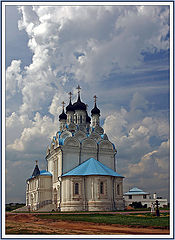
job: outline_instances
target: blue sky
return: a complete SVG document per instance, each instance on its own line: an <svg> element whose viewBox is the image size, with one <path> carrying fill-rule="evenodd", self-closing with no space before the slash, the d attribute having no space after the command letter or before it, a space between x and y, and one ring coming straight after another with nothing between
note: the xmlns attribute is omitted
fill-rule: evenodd
<svg viewBox="0 0 175 240"><path fill-rule="evenodd" d="M41 169L46 168L45 155L47 146L59 128L58 117L61 111L61 104L63 100L68 104L68 92L73 91L73 102L77 97L76 85L82 86L81 97L84 102L88 104L89 114L93 106L93 95L98 95L97 103L101 111L101 123L110 139L116 146L118 151L117 158L118 173L125 176L124 191L128 191L128 187L137 187L152 193L157 192L159 196L168 197L169 193L169 74L170 69L169 64L169 6L125 6L66 6L20 6L6 6L6 202L25 202L25 180L31 175L36 159Z"/></svg>

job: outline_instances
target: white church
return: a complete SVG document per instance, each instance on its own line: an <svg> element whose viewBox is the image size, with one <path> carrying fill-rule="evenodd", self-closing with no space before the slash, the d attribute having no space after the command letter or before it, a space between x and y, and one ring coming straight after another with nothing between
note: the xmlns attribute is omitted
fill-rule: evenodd
<svg viewBox="0 0 175 240"><path fill-rule="evenodd" d="M59 116L60 129L53 138L47 149L46 157L47 165L47 170L40 170L37 162L31 177L27 179L26 200L26 207L31 211L50 211L55 210L63 212L66 211L103 211L120 210L124 209L123 192L123 177L116 172L116 163L115 156L117 152L113 143L111 143L100 124L100 111L97 106L96 100L96 96L94 96L95 102L94 107L91 111L91 118L88 116L87 105L81 101L80 94L80 88L78 85L78 99L73 105L71 99L73 93L69 93L70 97L70 101L65 114L64 107L64 101L62 113Z"/></svg>

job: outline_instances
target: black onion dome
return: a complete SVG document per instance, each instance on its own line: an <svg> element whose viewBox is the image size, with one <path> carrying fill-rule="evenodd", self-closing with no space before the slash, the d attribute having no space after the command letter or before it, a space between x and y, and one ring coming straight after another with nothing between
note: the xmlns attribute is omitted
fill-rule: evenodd
<svg viewBox="0 0 175 240"><path fill-rule="evenodd" d="M79 94L77 102L76 101L73 105L74 110L85 110L86 112L86 103L85 105L82 101L81 103L80 96Z"/></svg>
<svg viewBox="0 0 175 240"><path fill-rule="evenodd" d="M64 111L64 108L62 112L59 116L59 121L62 120L66 120L67 118L67 116Z"/></svg>
<svg viewBox="0 0 175 240"><path fill-rule="evenodd" d="M66 108L66 113L69 111L73 111L74 113L74 108L72 104L71 99L70 102L68 106Z"/></svg>
<svg viewBox="0 0 175 240"><path fill-rule="evenodd" d="M86 122L91 123L91 119L86 112Z"/></svg>
<svg viewBox="0 0 175 240"><path fill-rule="evenodd" d="M91 111L91 115L97 114L100 115L100 111L97 107L95 102L95 105L93 109Z"/></svg>

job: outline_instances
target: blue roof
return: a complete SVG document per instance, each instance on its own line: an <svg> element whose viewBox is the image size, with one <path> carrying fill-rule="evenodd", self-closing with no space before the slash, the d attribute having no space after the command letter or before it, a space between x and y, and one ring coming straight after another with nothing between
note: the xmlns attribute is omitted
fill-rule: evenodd
<svg viewBox="0 0 175 240"><path fill-rule="evenodd" d="M45 170L41 170L40 173L40 175L51 176L53 175L49 172Z"/></svg>
<svg viewBox="0 0 175 240"><path fill-rule="evenodd" d="M100 162L93 158L90 158L81 164L70 171L62 175L63 176L77 176L96 175L112 176L119 177L123 177L116 172Z"/></svg>
<svg viewBox="0 0 175 240"><path fill-rule="evenodd" d="M114 151L116 149L114 144L112 143Z"/></svg>
<svg viewBox="0 0 175 240"><path fill-rule="evenodd" d="M33 176L33 175L29 177L26 181L33 179L38 176L42 175L47 176L51 176L53 175L49 172L45 170L41 170L39 174L35 176Z"/></svg>
<svg viewBox="0 0 175 240"><path fill-rule="evenodd" d="M133 188L129 190L129 191L124 194L125 195L136 195L149 194L148 192L144 192L144 191L136 187Z"/></svg>

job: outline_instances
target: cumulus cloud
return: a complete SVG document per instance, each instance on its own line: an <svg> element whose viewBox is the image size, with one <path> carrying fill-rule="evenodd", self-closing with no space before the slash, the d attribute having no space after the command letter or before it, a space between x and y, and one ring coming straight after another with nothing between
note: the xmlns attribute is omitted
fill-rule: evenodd
<svg viewBox="0 0 175 240"><path fill-rule="evenodd" d="M6 84L7 98L8 98L15 95L22 87L22 74L20 66L21 65L21 61L19 60L14 60L10 63L12 64L7 68L6 73Z"/></svg>
<svg viewBox="0 0 175 240"><path fill-rule="evenodd" d="M143 113L148 101L143 97L141 98L134 94L131 102L129 111L123 108L119 111L113 113L106 118L103 126L106 133L110 136L110 140L114 142L118 151L117 156L117 163L118 169L126 178L124 188L126 192L130 186L138 186L149 191L155 192L157 187L162 195L163 193L167 198L168 194L169 174L169 167L170 159L169 150L170 152L169 143L169 125L168 120L163 117L159 118L155 116L150 117L146 116L143 117ZM137 111L139 107L142 118L137 118ZM141 102L134 101L138 98L142 100ZM152 137L154 140L154 144L152 144ZM134 114L136 118L133 118Z"/></svg>
<svg viewBox="0 0 175 240"><path fill-rule="evenodd" d="M55 129L57 129L57 123L54 123L51 118L50 118L46 116L43 117L37 112L32 122L31 126L27 128L25 127L22 131L20 137L15 139L15 141L11 144L7 145L7 149L12 149L18 151L25 151L25 153L32 151L33 152L38 152L43 151L49 141L49 137L50 139L55 133Z"/></svg>
<svg viewBox="0 0 175 240"><path fill-rule="evenodd" d="M139 162L140 163L134 164L129 164L129 172L128 177L133 177L141 176L145 178L153 177L158 175L158 173L164 173L166 177L167 177L169 173L167 170L169 170L169 140L167 141L162 143L157 149L144 155Z"/></svg>
<svg viewBox="0 0 175 240"><path fill-rule="evenodd" d="M74 80L90 82L95 81L100 81L109 76L110 72L120 71L124 71L141 63L143 59L142 52L147 51L166 49L168 48L168 41L166 37L169 30L168 19L169 9L160 7L146 6L140 8L136 6L97 6L88 6L84 7L78 6L23 6L18 8L23 16L19 22L19 29L25 30L28 35L29 39L28 45L33 53L32 64L25 68L24 86L22 90L23 99L23 103L20 108L21 112L36 111L40 111L44 105L50 105L53 100L52 98L56 93L55 88L60 89L59 94L66 89L65 82L70 84L73 78ZM79 52L79 58L74 54Z"/></svg>
<svg viewBox="0 0 175 240"><path fill-rule="evenodd" d="M169 139L168 141L162 142L162 144L155 150L144 155L141 159L137 164L129 164L128 169L128 177L126 186L129 186L133 181L134 185L136 183L136 179L140 181L140 183L139 184L147 189L151 190L155 192L159 189L159 194L163 194L164 196L168 197L169 187L169 165L170 161L169 148Z"/></svg>
<svg viewBox="0 0 175 240"><path fill-rule="evenodd" d="M7 145L14 142L16 139L20 137L22 133L24 128L28 127L28 128L32 126L32 120L29 120L28 115L18 115L17 113L13 112L11 115L6 118L6 143Z"/></svg>

